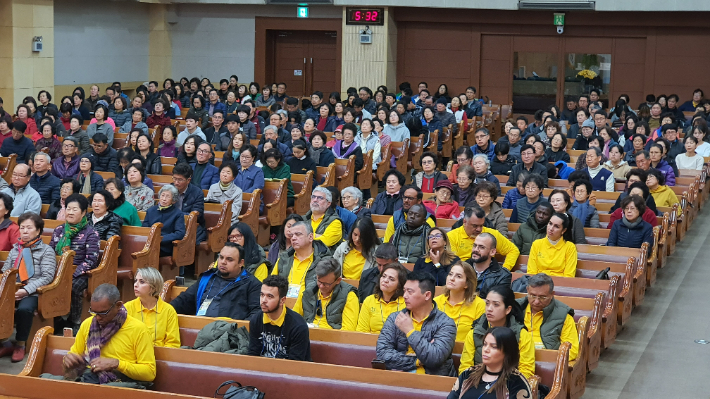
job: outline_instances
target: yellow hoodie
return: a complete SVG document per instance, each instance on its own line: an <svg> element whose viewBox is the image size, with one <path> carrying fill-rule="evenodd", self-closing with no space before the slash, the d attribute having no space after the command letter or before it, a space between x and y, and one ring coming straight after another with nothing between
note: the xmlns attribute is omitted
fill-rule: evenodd
<svg viewBox="0 0 710 399"><path fill-rule="evenodd" d="M649 191L653 197L657 207L671 207L677 202L680 206L680 201L674 192L671 188L665 185L660 185L655 189ZM681 216L682 213L679 205L678 212L678 216Z"/></svg>

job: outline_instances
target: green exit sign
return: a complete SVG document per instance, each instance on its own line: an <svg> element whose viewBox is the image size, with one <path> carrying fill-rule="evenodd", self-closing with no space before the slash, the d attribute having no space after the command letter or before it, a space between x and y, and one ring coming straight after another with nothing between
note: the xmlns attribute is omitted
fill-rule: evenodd
<svg viewBox="0 0 710 399"><path fill-rule="evenodd" d="M554 25L557 26L564 26L565 22L565 14L563 13L555 13L554 16Z"/></svg>
<svg viewBox="0 0 710 399"><path fill-rule="evenodd" d="M297 17L300 18L308 18L309 16L309 9L308 7L300 6L297 9Z"/></svg>

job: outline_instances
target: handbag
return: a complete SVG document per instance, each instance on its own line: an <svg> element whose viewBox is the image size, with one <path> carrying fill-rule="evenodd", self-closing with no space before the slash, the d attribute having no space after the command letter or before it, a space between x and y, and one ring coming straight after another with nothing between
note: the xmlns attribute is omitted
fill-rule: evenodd
<svg viewBox="0 0 710 399"><path fill-rule="evenodd" d="M599 272L595 277L595 279L604 280L610 280L610 278L608 274L610 270L610 267L607 267Z"/></svg>
<svg viewBox="0 0 710 399"><path fill-rule="evenodd" d="M243 386L238 382L231 380L223 383L217 388L213 397L215 398L234 399L262 399L265 397L265 393L259 391L256 387L250 386ZM220 390L226 386L228 387L224 393L220 393Z"/></svg>

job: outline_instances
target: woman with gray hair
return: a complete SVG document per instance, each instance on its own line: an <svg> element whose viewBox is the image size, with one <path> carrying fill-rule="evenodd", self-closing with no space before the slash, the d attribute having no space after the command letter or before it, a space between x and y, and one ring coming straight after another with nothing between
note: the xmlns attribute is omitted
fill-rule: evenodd
<svg viewBox="0 0 710 399"><path fill-rule="evenodd" d="M355 214L358 218L367 217L371 217L371 210L362 206L363 196L362 192L355 187L351 186L344 188L341 192L341 201L344 208L350 211Z"/></svg>
<svg viewBox="0 0 710 399"><path fill-rule="evenodd" d="M146 211L146 215L142 225L144 227L150 227L156 223L163 223L162 232L162 238L160 246L160 256L172 256L173 248L173 241L183 239L185 235L186 229L182 210L174 206L178 198L178 190L172 185L164 185L160 190L158 194L159 198L159 203L153 206Z"/></svg>
<svg viewBox="0 0 710 399"><path fill-rule="evenodd" d="M502 194L501 193L500 182L490 170L490 162L488 156L484 154L475 154L472 161L472 166L476 174L474 182L476 185L484 181L487 181L495 184L498 191L498 195Z"/></svg>

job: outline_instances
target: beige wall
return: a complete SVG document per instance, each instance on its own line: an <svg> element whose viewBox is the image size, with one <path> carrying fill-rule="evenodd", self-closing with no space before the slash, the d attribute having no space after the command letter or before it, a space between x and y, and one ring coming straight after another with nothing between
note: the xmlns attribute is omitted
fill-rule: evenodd
<svg viewBox="0 0 710 399"><path fill-rule="evenodd" d="M164 79L171 77L172 69L172 48L169 27L167 20L167 5L163 4L150 4L150 11L149 55L149 79L158 81L161 86Z"/></svg>
<svg viewBox="0 0 710 399"><path fill-rule="evenodd" d="M373 44L361 44L359 40L360 32L366 26L345 25L347 9L343 8L342 60L341 89L344 95L348 87L356 87L367 86L374 90L378 86L385 83L392 93L397 90L396 77L397 29L389 9L385 9L385 26L371 26Z"/></svg>
<svg viewBox="0 0 710 399"><path fill-rule="evenodd" d="M4 108L13 113L15 108L25 96L31 95L36 97L38 92L43 89L53 92L54 86L54 5L53 0L0 0L0 96L4 101ZM43 52L32 52L32 40L33 36L43 36Z"/></svg>

